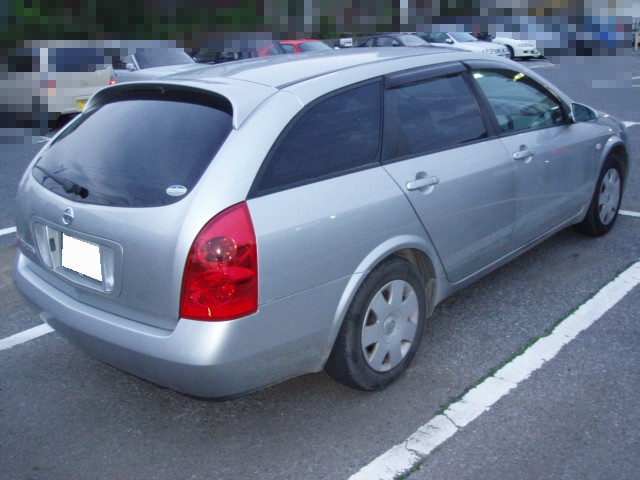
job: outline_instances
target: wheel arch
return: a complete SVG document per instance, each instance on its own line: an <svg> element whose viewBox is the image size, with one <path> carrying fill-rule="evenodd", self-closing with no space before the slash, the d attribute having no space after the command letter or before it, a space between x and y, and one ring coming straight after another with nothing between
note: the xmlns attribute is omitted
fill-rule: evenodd
<svg viewBox="0 0 640 480"><path fill-rule="evenodd" d="M507 44L502 44L508 49L510 56L511 60L512 59L516 58L516 54L515 50L511 45Z"/></svg>
<svg viewBox="0 0 640 480"><path fill-rule="evenodd" d="M619 138L616 143L615 139L611 146L604 154L602 159L600 169L606 160L610 155L614 155L621 160L623 186L625 186L628 180L629 166L629 155L627 150L625 146Z"/></svg>
<svg viewBox="0 0 640 480"><path fill-rule="evenodd" d="M411 235L390 239L372 251L364 258L350 278L343 292L335 312L322 361L322 365L325 364L332 350L345 317L356 293L366 278L376 267L393 258L402 258L414 266L424 282L426 289L425 293L427 302L427 317L431 315L435 307L445 297L446 287L446 275L437 255L435 248L423 238Z"/></svg>
<svg viewBox="0 0 640 480"><path fill-rule="evenodd" d="M618 213L626 184L628 180L629 156L625 146L618 137L612 137L607 142L607 147L603 151L598 166L598 171L589 201L579 222L574 225L574 229L579 232L591 236L598 237L607 234L613 226ZM621 183L616 199L617 204L614 208L609 202L612 197L608 193L606 202L600 203L600 194L604 180L605 171L608 166L616 165L619 172ZM613 217L606 219L610 213Z"/></svg>
<svg viewBox="0 0 640 480"><path fill-rule="evenodd" d="M423 280L426 288L427 308L427 315L431 315L435 307L436 299L436 282L437 276L435 267L430 257L424 251L413 248L407 248L396 252L383 261L387 261L388 258L397 257L403 258L413 265Z"/></svg>

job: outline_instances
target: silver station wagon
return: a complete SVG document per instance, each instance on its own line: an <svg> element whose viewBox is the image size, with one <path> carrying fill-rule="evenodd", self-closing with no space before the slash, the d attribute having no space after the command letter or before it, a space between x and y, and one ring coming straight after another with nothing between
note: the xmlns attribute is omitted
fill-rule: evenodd
<svg viewBox="0 0 640 480"><path fill-rule="evenodd" d="M153 81L128 83L102 89L91 98L84 112L46 145L27 168L17 195L18 256L14 276L18 288L41 310L41 318L92 356L148 381L198 397L232 398L299 375L324 370L339 382L363 390L380 390L398 378L414 359L427 318L443 299L569 225L596 236L609 232L616 219L629 164L625 129L616 119L573 101L530 70L507 59L441 49L380 48L280 56L206 66Z"/></svg>

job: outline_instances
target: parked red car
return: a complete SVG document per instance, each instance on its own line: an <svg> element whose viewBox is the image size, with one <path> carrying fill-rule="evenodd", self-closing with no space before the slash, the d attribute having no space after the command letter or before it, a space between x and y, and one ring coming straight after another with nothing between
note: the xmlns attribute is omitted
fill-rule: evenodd
<svg viewBox="0 0 640 480"><path fill-rule="evenodd" d="M282 40L268 46L258 51L260 57L286 53L297 53L314 52L332 50L332 48L323 41L315 39L301 39L297 40Z"/></svg>

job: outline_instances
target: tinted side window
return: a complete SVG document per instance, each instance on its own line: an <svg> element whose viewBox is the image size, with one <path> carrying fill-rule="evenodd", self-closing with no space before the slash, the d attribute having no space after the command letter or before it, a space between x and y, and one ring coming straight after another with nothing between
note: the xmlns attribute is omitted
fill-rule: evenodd
<svg viewBox="0 0 640 480"><path fill-rule="evenodd" d="M257 189L261 193L286 186L305 183L341 173L377 162L380 139L381 97L379 82L355 88L322 100L311 107L291 123L267 161L261 173Z"/></svg>
<svg viewBox="0 0 640 480"><path fill-rule="evenodd" d="M445 43L448 38L448 36L444 33L430 33L429 36L428 41L429 41L433 43Z"/></svg>
<svg viewBox="0 0 640 480"><path fill-rule="evenodd" d="M502 132L507 133L551 127L565 123L565 118L559 101L553 97L540 85L522 73L507 71L483 70L475 70L473 75L487 99L495 115Z"/></svg>
<svg viewBox="0 0 640 480"><path fill-rule="evenodd" d="M387 92L388 102L386 112L390 122L395 122L395 128L389 129L389 134L384 140L395 143L395 148L385 149L389 158L422 154L437 150L454 147L487 137L487 131L475 99L461 75L437 78L419 83L398 87Z"/></svg>
<svg viewBox="0 0 640 480"><path fill-rule="evenodd" d="M376 42L376 46L381 47L398 46L399 44L396 40L390 37L378 37Z"/></svg>

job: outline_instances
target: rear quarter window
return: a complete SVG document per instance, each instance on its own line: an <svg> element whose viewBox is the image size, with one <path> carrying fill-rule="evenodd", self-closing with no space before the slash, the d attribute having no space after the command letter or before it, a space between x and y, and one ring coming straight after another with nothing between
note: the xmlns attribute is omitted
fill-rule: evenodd
<svg viewBox="0 0 640 480"><path fill-rule="evenodd" d="M377 82L350 89L319 101L311 106L293 121L281 136L259 173L254 193L262 194L292 186L308 183L344 173L378 163L378 155L381 138L381 84Z"/></svg>
<svg viewBox="0 0 640 480"><path fill-rule="evenodd" d="M190 102L183 98L170 100L152 98L136 99L132 98L103 105L79 117L43 151L33 170L33 174L38 181L53 192L77 202L127 207L149 207L167 205L177 202L193 188L232 129L231 107L220 101L220 107ZM80 189L87 194L79 195Z"/></svg>

